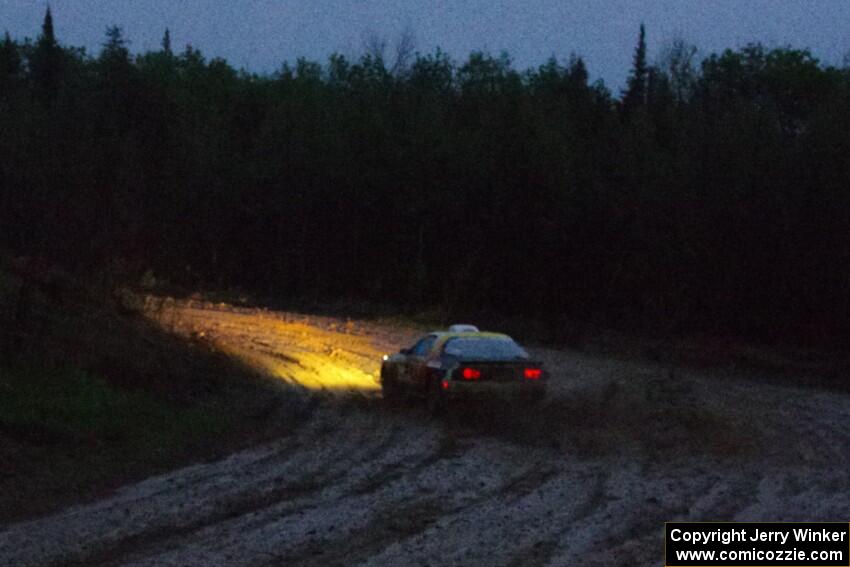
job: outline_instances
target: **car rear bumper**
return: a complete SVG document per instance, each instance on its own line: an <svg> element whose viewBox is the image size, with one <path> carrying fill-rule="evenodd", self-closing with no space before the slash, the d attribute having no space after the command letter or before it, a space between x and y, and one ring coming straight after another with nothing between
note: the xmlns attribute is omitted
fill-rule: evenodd
<svg viewBox="0 0 850 567"><path fill-rule="evenodd" d="M451 380L444 382L443 393L448 399L494 398L507 400L514 399L538 399L544 397L546 390L546 383L542 381L531 381L506 383L500 382L471 382ZM448 384L447 389L444 384Z"/></svg>

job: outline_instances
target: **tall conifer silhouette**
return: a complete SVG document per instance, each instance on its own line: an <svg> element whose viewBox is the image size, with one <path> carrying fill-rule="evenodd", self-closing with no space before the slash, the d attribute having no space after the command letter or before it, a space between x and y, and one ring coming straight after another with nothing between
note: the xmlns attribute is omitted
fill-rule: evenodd
<svg viewBox="0 0 850 567"><path fill-rule="evenodd" d="M170 30L166 27L161 44L162 49L163 53L168 55L172 55L172 46L171 41Z"/></svg>
<svg viewBox="0 0 850 567"><path fill-rule="evenodd" d="M627 83L627 87L623 94L622 104L624 109L627 113L635 109L646 105L647 97L647 87L649 72L646 57L645 25L641 23L640 27L638 43L635 49L632 68Z"/></svg>
<svg viewBox="0 0 850 567"><path fill-rule="evenodd" d="M51 9L48 4L42 26L42 30L39 36L30 61L31 73L36 90L36 95L46 104L51 105L55 100L59 91L61 80L62 52L56 40Z"/></svg>

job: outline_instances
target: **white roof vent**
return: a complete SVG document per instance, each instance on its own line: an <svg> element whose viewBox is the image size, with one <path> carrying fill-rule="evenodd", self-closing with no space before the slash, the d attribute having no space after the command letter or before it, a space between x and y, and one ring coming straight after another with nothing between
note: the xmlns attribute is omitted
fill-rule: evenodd
<svg viewBox="0 0 850 567"><path fill-rule="evenodd" d="M477 326L468 324L454 324L449 327L449 332L452 333L475 332L480 332Z"/></svg>

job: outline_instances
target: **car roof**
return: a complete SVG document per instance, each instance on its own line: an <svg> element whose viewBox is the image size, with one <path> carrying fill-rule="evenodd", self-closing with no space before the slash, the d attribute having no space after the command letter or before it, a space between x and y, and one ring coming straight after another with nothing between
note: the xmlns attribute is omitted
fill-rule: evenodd
<svg viewBox="0 0 850 567"><path fill-rule="evenodd" d="M487 332L460 332L438 331L434 331L427 334L436 336L443 341L453 338L473 338L496 339L503 339L514 340L509 336L503 333Z"/></svg>
<svg viewBox="0 0 850 567"><path fill-rule="evenodd" d="M514 341L511 337L505 334L490 332L458 332L438 331L430 334L438 336L433 347L434 350L441 350L448 341L452 339L459 338L490 339L493 340L507 340Z"/></svg>

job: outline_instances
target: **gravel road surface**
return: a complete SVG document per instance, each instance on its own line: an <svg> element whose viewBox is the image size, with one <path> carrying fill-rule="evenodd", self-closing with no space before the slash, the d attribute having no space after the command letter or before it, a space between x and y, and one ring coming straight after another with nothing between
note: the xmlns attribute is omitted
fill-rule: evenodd
<svg viewBox="0 0 850 567"><path fill-rule="evenodd" d="M848 520L850 499L850 395L776 385L737 372L685 370L560 350L533 349L552 373L550 398L539 408L472 406L435 420L417 405L390 406L381 399L376 380L381 355L407 344L418 334L410 328L196 303L168 303L149 308L150 315L174 332L202 340L272 374L313 408L291 435L211 463L198 464L127 486L104 499L0 529L0 566L84 565L570 565L661 565L665 520Z"/></svg>

